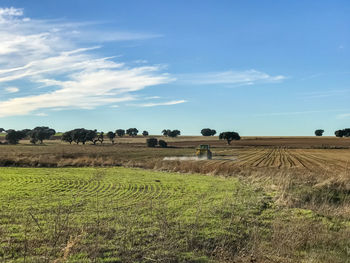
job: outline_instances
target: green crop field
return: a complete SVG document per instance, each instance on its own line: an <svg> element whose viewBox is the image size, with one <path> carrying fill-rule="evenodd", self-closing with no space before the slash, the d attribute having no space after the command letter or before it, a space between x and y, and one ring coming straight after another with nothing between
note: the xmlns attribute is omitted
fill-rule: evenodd
<svg viewBox="0 0 350 263"><path fill-rule="evenodd" d="M102 169L88 168L43 169L23 168L0 168L0 242L0 261L7 262L151 262L155 260L165 262L205 262L209 259L224 255L229 257L247 242L247 238L250 234L248 226L254 223L254 217L260 214L268 206L261 192L255 191L239 183L237 179L227 179L207 176L153 172L137 169L115 168Z"/></svg>
<svg viewBox="0 0 350 263"><path fill-rule="evenodd" d="M245 182L237 178L228 178L195 174L166 173L139 169L121 168L0 168L0 262L78 262L234 262L254 262L255 258L263 258L269 262L301 262L301 260L317 260L314 262L344 262L348 259L349 233L348 221L325 217L306 209L279 207L274 200L274 193L268 193L261 188Z"/></svg>

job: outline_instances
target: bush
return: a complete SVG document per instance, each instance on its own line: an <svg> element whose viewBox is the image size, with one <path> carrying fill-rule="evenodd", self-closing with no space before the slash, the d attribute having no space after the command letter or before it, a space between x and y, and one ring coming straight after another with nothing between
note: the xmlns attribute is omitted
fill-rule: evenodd
<svg viewBox="0 0 350 263"><path fill-rule="evenodd" d="M147 147L155 147L157 145L158 141L156 138L150 138L146 140Z"/></svg>
<svg viewBox="0 0 350 263"><path fill-rule="evenodd" d="M158 143L161 148L167 148L167 142L166 142L163 140L159 140L159 142Z"/></svg>

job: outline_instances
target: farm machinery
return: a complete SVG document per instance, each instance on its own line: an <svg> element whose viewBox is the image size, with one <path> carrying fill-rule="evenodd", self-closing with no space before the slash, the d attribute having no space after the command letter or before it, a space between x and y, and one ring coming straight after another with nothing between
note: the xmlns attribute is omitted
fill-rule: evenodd
<svg viewBox="0 0 350 263"><path fill-rule="evenodd" d="M196 156L200 159L210 159L208 160L212 159L212 152L210 150L210 146L208 145L199 145L196 149Z"/></svg>

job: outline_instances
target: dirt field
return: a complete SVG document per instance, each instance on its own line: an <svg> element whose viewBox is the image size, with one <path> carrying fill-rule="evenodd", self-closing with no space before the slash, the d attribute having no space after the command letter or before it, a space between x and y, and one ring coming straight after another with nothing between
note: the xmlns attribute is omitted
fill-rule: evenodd
<svg viewBox="0 0 350 263"><path fill-rule="evenodd" d="M147 168L151 168L163 161L193 161L194 154L194 149L200 144L209 144L213 152L213 161L201 161L214 168L220 165L244 168L270 168L303 169L309 171L344 171L349 167L350 157L350 139L346 138L324 137L246 137L239 141L235 141L228 145L225 141L221 141L214 137L185 137L171 138L158 137L166 140L170 148L163 149L159 148L146 148L144 137L131 138L127 137L116 140L116 144L112 145L108 140L102 145L93 145L89 144L83 145L70 145L57 140L46 141L44 145L32 145L27 141L23 141L18 145L14 146L8 145L0 145L0 165L7 166L96 166L134 165Z"/></svg>

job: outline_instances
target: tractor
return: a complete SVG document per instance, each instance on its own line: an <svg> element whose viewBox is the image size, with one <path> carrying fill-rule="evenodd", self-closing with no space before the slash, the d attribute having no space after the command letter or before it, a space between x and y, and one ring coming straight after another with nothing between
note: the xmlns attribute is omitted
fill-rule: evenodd
<svg viewBox="0 0 350 263"><path fill-rule="evenodd" d="M208 145L201 145L196 148L196 156L201 159L210 159L208 160L212 159L212 152L210 150L210 146Z"/></svg>

